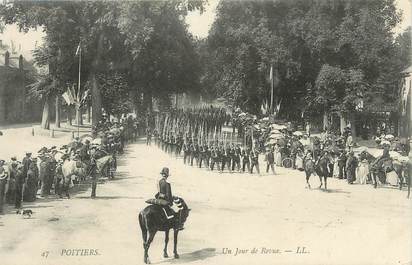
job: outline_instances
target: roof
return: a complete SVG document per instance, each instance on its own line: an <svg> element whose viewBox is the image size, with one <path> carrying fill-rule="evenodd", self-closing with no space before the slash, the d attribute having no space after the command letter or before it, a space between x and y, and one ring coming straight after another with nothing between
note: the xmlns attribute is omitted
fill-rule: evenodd
<svg viewBox="0 0 412 265"><path fill-rule="evenodd" d="M13 53L15 54L10 54L9 65L10 68L14 69L18 69L19 67L19 58L17 58L21 55L19 54ZM23 66L24 70L32 71L37 72L37 68L34 66L32 62L28 61L23 57ZM5 66L5 56L4 56L7 50L8 50L7 47L3 46L4 47L0 47L0 66Z"/></svg>
<svg viewBox="0 0 412 265"><path fill-rule="evenodd" d="M9 56L14 58L10 58L9 62L9 66L13 68L18 68L19 66L19 59L13 57L17 57L20 55L14 54L9 54L11 55ZM0 48L0 65L3 66L5 65L5 56L6 50Z"/></svg>
<svg viewBox="0 0 412 265"><path fill-rule="evenodd" d="M412 65L410 66L401 72L402 73L412 73Z"/></svg>

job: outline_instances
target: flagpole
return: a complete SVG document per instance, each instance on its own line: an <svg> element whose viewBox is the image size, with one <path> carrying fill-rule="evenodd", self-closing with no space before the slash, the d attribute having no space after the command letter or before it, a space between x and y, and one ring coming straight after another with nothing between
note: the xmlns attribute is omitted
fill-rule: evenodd
<svg viewBox="0 0 412 265"><path fill-rule="evenodd" d="M81 79L81 52L82 54L81 46L81 42L79 42L79 66L78 83L78 89L77 98L78 106L78 110L80 117L80 119L82 119L80 109L81 105L80 104L80 89L81 83L80 85ZM77 123L78 131L78 136L79 138L80 128L80 123L78 119Z"/></svg>
<svg viewBox="0 0 412 265"><path fill-rule="evenodd" d="M273 83L274 80L273 65L271 65L271 80L270 78L271 84L271 94L270 109L270 114L273 114L274 112L273 106L274 86L274 81Z"/></svg>

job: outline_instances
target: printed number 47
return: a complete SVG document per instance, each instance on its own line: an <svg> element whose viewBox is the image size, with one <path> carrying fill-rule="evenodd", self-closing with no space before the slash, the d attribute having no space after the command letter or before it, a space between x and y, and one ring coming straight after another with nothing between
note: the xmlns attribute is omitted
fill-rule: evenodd
<svg viewBox="0 0 412 265"><path fill-rule="evenodd" d="M42 252L41 256L45 258L47 258L49 254L49 251L45 251L43 252Z"/></svg>

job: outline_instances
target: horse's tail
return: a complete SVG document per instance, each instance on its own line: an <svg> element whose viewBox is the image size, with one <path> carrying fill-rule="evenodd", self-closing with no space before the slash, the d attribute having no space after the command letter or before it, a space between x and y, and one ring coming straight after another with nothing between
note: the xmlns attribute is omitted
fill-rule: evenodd
<svg viewBox="0 0 412 265"><path fill-rule="evenodd" d="M145 216L144 216L142 212L140 212L138 217L139 219L139 224L141 229L143 241L144 248L147 241L147 220Z"/></svg>

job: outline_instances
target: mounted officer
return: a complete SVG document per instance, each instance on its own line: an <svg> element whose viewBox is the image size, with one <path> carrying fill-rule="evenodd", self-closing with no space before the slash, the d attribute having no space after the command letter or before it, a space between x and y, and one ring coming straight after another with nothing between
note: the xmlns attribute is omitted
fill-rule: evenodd
<svg viewBox="0 0 412 265"><path fill-rule="evenodd" d="M169 168L165 167L164 167L160 173L162 177L159 181L158 184L158 192L155 196L155 198L161 200L162 207L164 208L166 212L167 218L170 218L179 211L176 209L177 210L172 209L174 198L172 194L171 186L169 182L167 182L167 178L170 176L169 172ZM178 225L178 230L183 230L183 223L179 222Z"/></svg>

